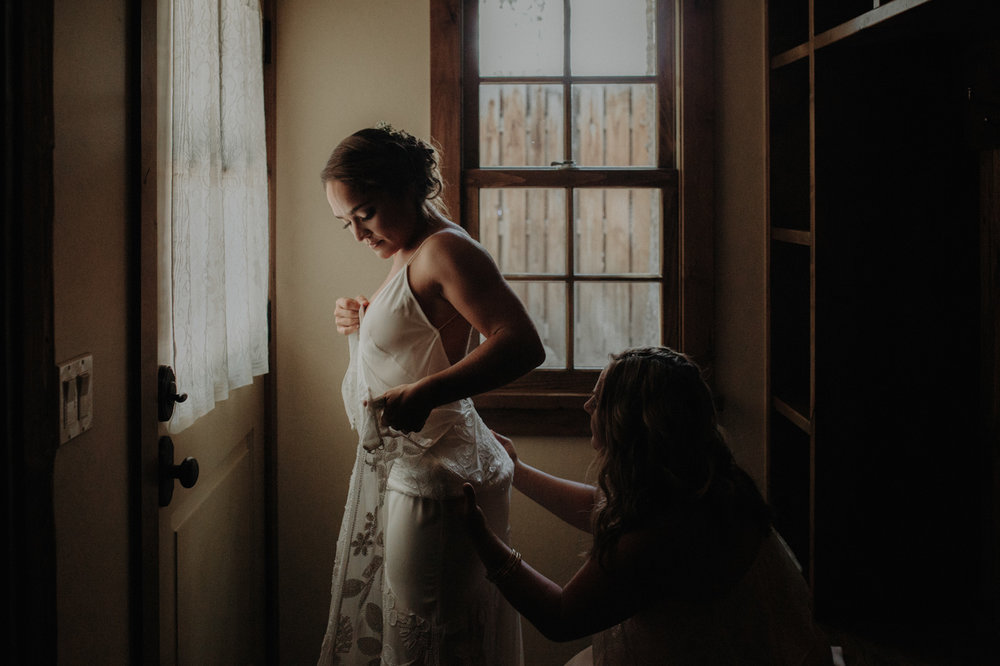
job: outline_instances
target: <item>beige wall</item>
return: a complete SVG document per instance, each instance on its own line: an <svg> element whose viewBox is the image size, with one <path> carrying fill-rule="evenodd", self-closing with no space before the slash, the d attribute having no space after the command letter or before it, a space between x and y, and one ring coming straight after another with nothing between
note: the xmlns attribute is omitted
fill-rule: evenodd
<svg viewBox="0 0 1000 666"><path fill-rule="evenodd" d="M277 332L279 477L280 645L283 664L304 664L315 660L325 628L330 593L330 575L356 440L346 421L339 388L348 360L346 341L335 333L332 314L334 299L341 295L369 294L381 281L389 267L361 249L332 219L317 176L334 145L350 132L384 119L426 138L430 123L428 3L424 0L286 0L279 4L277 60ZM560 582L567 580L583 546L569 529L533 512L520 497L514 503L513 535L531 562ZM527 441L522 444L525 458L554 471L580 476L590 460L590 449L586 440ZM526 627L530 664L563 664L579 645L553 645Z"/></svg>
<svg viewBox="0 0 1000 666"><path fill-rule="evenodd" d="M766 465L765 423L766 415L766 268L767 246L766 206L766 112L765 3L754 0L720 0L715 4L716 108L716 236L715 266L716 274L716 343L715 386L725 402L721 418L738 461L745 467L764 490Z"/></svg>
<svg viewBox="0 0 1000 666"><path fill-rule="evenodd" d="M277 69L277 157L276 312L278 424L278 487L280 648L282 664L315 663L326 625L334 551L356 444L341 403L340 384L348 362L347 342L335 332L332 314L336 296L370 292L380 283L386 269L375 257L358 249L351 236L332 220L318 175L333 147L343 136L383 119L425 136L429 130L428 2L407 0L285 0L278 5L276 61Z"/></svg>
<svg viewBox="0 0 1000 666"><path fill-rule="evenodd" d="M372 292L388 267L364 251L331 219L317 175L337 140L355 130L383 119L427 137L430 111L429 78L428 7L426 0L284 0L278 7L277 200L277 299L279 467L280 650L284 664L310 663L316 657L326 622L331 569L356 441L346 422L338 390L348 360L346 342L333 330L333 300L338 296ZM764 118L763 3L727 0L717 3L718 146L717 189L717 383L727 402L723 419L739 458L762 483L764 466L765 243L763 126ZM561 583L577 568L587 540L515 494L512 523L515 542L532 564ZM524 438L519 444L523 458L554 473L583 479L592 454L586 438ZM587 641L553 645L525 626L527 664L562 664Z"/></svg>
<svg viewBox="0 0 1000 666"><path fill-rule="evenodd" d="M54 182L55 208L54 223L55 357L58 364L84 353L93 354L93 428L60 447L55 460L54 501L56 525L59 662L67 664L123 664L128 662L128 493L126 345L127 184L125 130L126 89L124 0L56 0L54 4Z"/></svg>

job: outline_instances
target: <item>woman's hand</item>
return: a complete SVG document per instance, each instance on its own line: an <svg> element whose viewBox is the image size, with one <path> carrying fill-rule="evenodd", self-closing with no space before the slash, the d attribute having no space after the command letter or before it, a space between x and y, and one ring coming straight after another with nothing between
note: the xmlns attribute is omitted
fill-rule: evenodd
<svg viewBox="0 0 1000 666"><path fill-rule="evenodd" d="M483 511L477 502L475 490L471 484L465 483L463 487L463 498L461 508L461 514L464 518L467 531L470 539L484 565L490 571L496 568L508 552L508 548L490 527Z"/></svg>
<svg viewBox="0 0 1000 666"><path fill-rule="evenodd" d="M360 294L357 298L349 298L343 297L337 299L335 309L335 319L337 330L341 334L347 335L358 330L360 325L360 308L369 306L369 300Z"/></svg>
<svg viewBox="0 0 1000 666"><path fill-rule="evenodd" d="M518 454L511 439L492 430L491 432L497 440L503 447L514 464L516 469L518 460Z"/></svg>
<svg viewBox="0 0 1000 666"><path fill-rule="evenodd" d="M406 384L392 388L373 400L376 410L381 410L381 425L401 432L408 433L422 430L433 407L430 401L425 400L416 384Z"/></svg>
<svg viewBox="0 0 1000 666"><path fill-rule="evenodd" d="M474 488L470 483L463 483L463 505L462 514L466 521L466 524L471 534L476 540L490 531L485 515L481 508L478 504Z"/></svg>

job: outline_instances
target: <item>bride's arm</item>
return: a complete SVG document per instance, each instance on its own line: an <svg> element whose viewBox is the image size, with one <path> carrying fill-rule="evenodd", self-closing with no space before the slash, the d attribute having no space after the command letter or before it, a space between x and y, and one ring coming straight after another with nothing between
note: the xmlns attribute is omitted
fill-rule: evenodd
<svg viewBox="0 0 1000 666"><path fill-rule="evenodd" d="M431 408L459 399L482 393L501 386L525 374L544 360L544 349L533 323L523 305L500 274L496 265L482 246L460 233L438 233L429 240L410 268L411 284L428 284L486 339L471 353L448 368L411 384L395 388L385 393L384 419L387 424L404 431L420 430Z"/></svg>

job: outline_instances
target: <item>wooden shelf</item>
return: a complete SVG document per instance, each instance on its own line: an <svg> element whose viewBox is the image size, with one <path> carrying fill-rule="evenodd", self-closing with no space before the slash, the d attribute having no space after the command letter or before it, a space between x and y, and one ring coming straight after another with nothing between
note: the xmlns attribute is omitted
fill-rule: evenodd
<svg viewBox="0 0 1000 666"><path fill-rule="evenodd" d="M771 57L770 65L772 70L809 57L812 52L851 37L933 0L883 0L880 5L878 0L874 0L872 8L827 29L820 29L811 40L796 43Z"/></svg>
<svg viewBox="0 0 1000 666"><path fill-rule="evenodd" d="M810 435L812 434L812 424L809 418L793 407L779 398L775 396L772 399L772 405L777 412L786 418L803 432Z"/></svg>
<svg viewBox="0 0 1000 666"><path fill-rule="evenodd" d="M810 46L807 42L794 47L771 58L771 69L778 69L794 62L807 58L810 54Z"/></svg>
<svg viewBox="0 0 1000 666"><path fill-rule="evenodd" d="M972 100L985 98L1000 79L1000 4L994 0L770 0L768 12L789 12L788 17L769 16L768 238L768 499L775 511L775 523L806 569L820 620L878 634L891 628L907 646L989 645L976 631L1000 631L1000 539L1000 458L995 447L1000 421L1000 354L996 353L1000 316L995 299L1000 221L995 173L1000 170L1000 143L976 127L985 114ZM947 541L928 525L946 528ZM945 647L940 662L956 656Z"/></svg>
<svg viewBox="0 0 1000 666"><path fill-rule="evenodd" d="M798 245L809 246L812 244L812 234L808 231L776 227L771 229L771 240Z"/></svg>
<svg viewBox="0 0 1000 666"><path fill-rule="evenodd" d="M892 0L831 28L823 31L816 35L813 42L815 49L820 49L852 36L898 16L908 11L932 1L933 0Z"/></svg>

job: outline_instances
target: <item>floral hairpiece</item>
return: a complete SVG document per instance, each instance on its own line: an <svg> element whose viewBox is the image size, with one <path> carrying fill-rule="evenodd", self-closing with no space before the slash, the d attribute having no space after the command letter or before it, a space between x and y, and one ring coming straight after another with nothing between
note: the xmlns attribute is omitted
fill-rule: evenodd
<svg viewBox="0 0 1000 666"><path fill-rule="evenodd" d="M392 124L384 120L380 120L375 125L375 129L386 132L392 136L401 139L407 139L407 133L392 126Z"/></svg>

